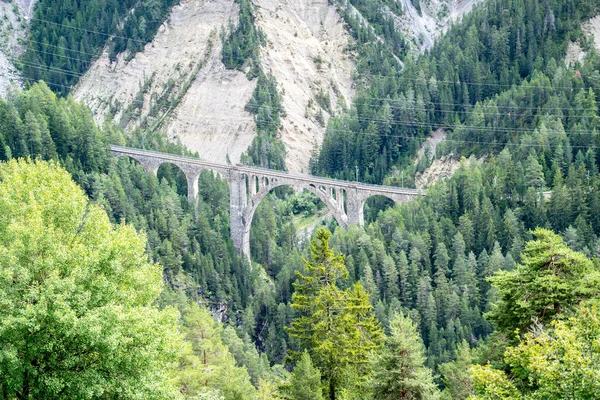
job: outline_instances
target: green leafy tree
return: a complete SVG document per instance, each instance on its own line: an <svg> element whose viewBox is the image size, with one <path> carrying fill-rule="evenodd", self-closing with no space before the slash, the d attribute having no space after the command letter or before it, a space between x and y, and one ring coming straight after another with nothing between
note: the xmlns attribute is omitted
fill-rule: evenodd
<svg viewBox="0 0 600 400"><path fill-rule="evenodd" d="M304 348L308 350L317 367L321 370L323 382L329 399L335 400L342 389L344 377L352 373L364 377L367 373L363 370L368 364L368 354L377 347L382 331L373 314L368 294L359 282L344 291L337 286L339 281L346 279L348 275L342 255L334 253L329 244L331 233L324 228L320 228L311 244L311 261L305 260L305 274L297 272L297 279L291 305L299 315L286 330L292 338L298 339Z"/></svg>
<svg viewBox="0 0 600 400"><path fill-rule="evenodd" d="M592 262L582 254L569 249L563 242L561 237L547 230L539 228L533 232L536 239L527 243L522 258L522 264L518 264L514 271L499 271L489 280L498 292L499 300L485 316L495 323L500 331L511 334L518 328L524 333L535 319L541 324L545 324L562 314L567 315L574 310L581 301L600 295L600 275Z"/></svg>
<svg viewBox="0 0 600 400"><path fill-rule="evenodd" d="M372 384L373 398L377 400L420 399L438 399L440 394L429 369L424 366L425 358L423 344L417 331L417 327L408 316L404 316L401 312L394 315L390 323L390 335L386 337L383 348L374 357L372 361L373 365Z"/></svg>
<svg viewBox="0 0 600 400"><path fill-rule="evenodd" d="M509 347L505 354L505 360L513 377L512 382L503 371L496 370L488 366L475 366L471 369L475 383L476 394L471 400L503 399L600 399L600 350L596 339L600 336L600 316L596 308L581 307L569 320L553 321L549 329L543 328L526 334L523 341L515 347Z"/></svg>
<svg viewBox="0 0 600 400"><path fill-rule="evenodd" d="M7 399L69 399L124 398L166 399L179 397L179 392L170 380L172 365L176 361L183 342L177 328L178 313L170 308L161 311L153 304L163 289L162 268L147 261L145 237L128 225L113 226L100 206L91 205L81 189L74 183L68 173L53 163L22 161L13 161L0 165L0 343L0 393Z"/></svg>
<svg viewBox="0 0 600 400"><path fill-rule="evenodd" d="M522 398L514 385L503 371L495 370L488 365L484 366L476 365L471 368L471 371L475 385L475 395L470 397L469 400L519 400Z"/></svg>

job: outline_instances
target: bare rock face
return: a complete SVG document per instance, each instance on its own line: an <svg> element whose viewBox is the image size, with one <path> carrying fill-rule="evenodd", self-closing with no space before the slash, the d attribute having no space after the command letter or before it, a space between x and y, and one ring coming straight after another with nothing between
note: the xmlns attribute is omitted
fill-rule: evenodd
<svg viewBox="0 0 600 400"><path fill-rule="evenodd" d="M395 18L396 22L396 27L403 31L412 42L415 47L421 51L430 49L433 45L436 38L444 32L449 26L471 10L474 5L481 0L420 0L421 12L420 14L410 0L399 0L402 6L403 14Z"/></svg>
<svg viewBox="0 0 600 400"><path fill-rule="evenodd" d="M23 47L20 41L26 37L28 21L33 9L34 0L15 0L12 2L0 2L0 97L5 97L10 88L15 89L22 87L22 80L19 73L14 65L14 61L23 51Z"/></svg>
<svg viewBox="0 0 600 400"><path fill-rule="evenodd" d="M589 36L593 39L597 50L600 51L600 15L597 16L587 21L582 24L582 30Z"/></svg>
<svg viewBox="0 0 600 400"><path fill-rule="evenodd" d="M311 151L315 146L322 143L328 119L348 107L354 93L351 75L355 68L354 64L350 57L344 50L348 45L350 39L334 6L330 5L327 0L256 0L257 25L266 33L268 45L260 52L264 71L274 75L280 87L285 115L282 121L281 135L287 151L286 165L290 171L307 172Z"/></svg>
<svg viewBox="0 0 600 400"><path fill-rule="evenodd" d="M249 81L243 73L226 69L221 61L221 31L237 21L239 9L236 3L230 0L183 0L172 12L151 43L141 52L128 59L126 54L119 55L116 62L111 63L107 54L96 60L75 91L75 97L84 102L91 108L98 122L112 119L130 129L142 125L146 128L163 130L171 140L179 140L206 160L237 163L256 135L255 118L244 109L256 86L256 80ZM354 66L344 51L349 39L340 17L327 0L298 0L294 1L256 0L255 5L257 23L266 35L267 46L261 50L263 70L276 76L283 99L284 116L281 134L287 150L287 167L293 171L307 171L311 150L322 142L328 118L348 106L353 94L351 76ZM328 97L330 106L320 106L318 100L325 104Z"/></svg>
<svg viewBox="0 0 600 400"><path fill-rule="evenodd" d="M33 15L33 9L36 2L36 0L13 0L14 3L16 3L20 10L22 16L28 19Z"/></svg>
<svg viewBox="0 0 600 400"><path fill-rule="evenodd" d="M600 14L582 23L581 27L583 32L590 38L592 39L597 50L600 51ZM581 46L581 44L578 39L576 42L569 42L567 49L567 53L565 59L565 64L569 67L575 66L577 62L582 62L586 55L586 53Z"/></svg>
<svg viewBox="0 0 600 400"><path fill-rule="evenodd" d="M224 162L228 159L234 162L239 161L241 153L247 149L255 134L255 126L252 115L243 110L257 84L253 81L248 81L242 72L226 70L221 61L221 40L219 36L222 29L226 29L230 22L236 23L239 10L235 2L228 0L182 0L172 11L167 21L162 25L153 42L146 45L145 50L128 59L126 54L120 54L115 62L111 62L107 53L97 59L75 90L75 97L88 105L99 123L111 118L129 129L142 125L147 129L157 129L166 132L170 139L180 141L208 161Z"/></svg>

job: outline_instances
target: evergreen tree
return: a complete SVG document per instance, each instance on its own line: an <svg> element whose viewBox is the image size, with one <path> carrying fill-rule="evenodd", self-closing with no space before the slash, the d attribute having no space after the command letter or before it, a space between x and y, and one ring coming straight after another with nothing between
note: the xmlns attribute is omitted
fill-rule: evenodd
<svg viewBox="0 0 600 400"><path fill-rule="evenodd" d="M579 302L600 295L600 274L591 261L582 254L569 249L563 242L561 237L547 230L539 228L534 231L535 240L527 243L522 259L522 264L517 265L515 271L499 271L489 280L498 292L499 301L486 316L497 325L498 329L511 336L518 328L523 334L535 321L545 324L562 315L567 315L576 308Z"/></svg>
<svg viewBox="0 0 600 400"><path fill-rule="evenodd" d="M442 380L444 387L442 394L442 399L455 400L467 400L473 393L473 382L470 371L470 368L473 362L473 356L469 344L464 340L458 347L456 353L456 360L452 362L443 364L439 366L439 370L442 376Z"/></svg>
<svg viewBox="0 0 600 400"><path fill-rule="evenodd" d="M305 350L295 367L290 377L289 383L284 389L289 400L322 400L321 377L320 371L315 367L314 367L308 351Z"/></svg>
<svg viewBox="0 0 600 400"><path fill-rule="evenodd" d="M371 382L374 400L421 399L438 399L440 394L433 378L431 371L423 365L425 361L423 344L420 338L415 325L410 318L404 316L401 312L395 315L390 322L390 335L385 338L384 346L372 359L373 371Z"/></svg>
<svg viewBox="0 0 600 400"><path fill-rule="evenodd" d="M338 289L338 282L347 278L348 274L344 264L342 255L334 253L329 246L330 232L323 228L319 228L311 245L311 261L305 260L305 274L297 272L297 282L294 283L295 291L292 297L292 307L300 314L286 330L291 337L299 340L303 347L308 350L321 372L325 390L330 400L335 400L342 388L343 375L362 369L368 362L368 354L377 347L381 333L381 329L372 312L368 294L359 282L345 290Z"/></svg>

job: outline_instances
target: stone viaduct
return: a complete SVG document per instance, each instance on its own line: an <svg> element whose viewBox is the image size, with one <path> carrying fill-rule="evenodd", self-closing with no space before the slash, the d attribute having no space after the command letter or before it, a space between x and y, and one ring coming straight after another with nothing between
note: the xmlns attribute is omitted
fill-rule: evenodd
<svg viewBox="0 0 600 400"><path fill-rule="evenodd" d="M352 224L364 225L363 207L367 198L378 195L384 196L398 203L406 202L423 195L417 190L352 182L240 165L226 165L204 161L195 158L112 145L109 149L114 157L129 157L139 162L146 171L156 174L161 164L167 163L175 165L182 170L187 180L188 188L188 196L191 201L197 198L199 190L197 182L202 171L209 170L217 173L228 182L230 191L230 224L231 234L236 250L241 254L250 257L250 230L253 216L261 200L273 189L280 186L288 186L298 189L307 189L321 199L331 212L339 225L345 229Z"/></svg>

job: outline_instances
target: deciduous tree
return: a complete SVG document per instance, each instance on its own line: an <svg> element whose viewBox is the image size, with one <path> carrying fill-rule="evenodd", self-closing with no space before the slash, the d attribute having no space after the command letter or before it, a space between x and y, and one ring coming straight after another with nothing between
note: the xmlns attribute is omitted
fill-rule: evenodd
<svg viewBox="0 0 600 400"><path fill-rule="evenodd" d="M69 174L53 163L22 161L13 161L0 165L0 312L0 393L7 399L63 399L130 398L161 399L178 398L180 394L169 378L172 363L176 361L183 341L177 329L178 312L169 308L160 311L154 304L163 287L162 267L148 262L145 237L128 225L112 226L104 210L90 203L83 192L72 180Z"/></svg>

